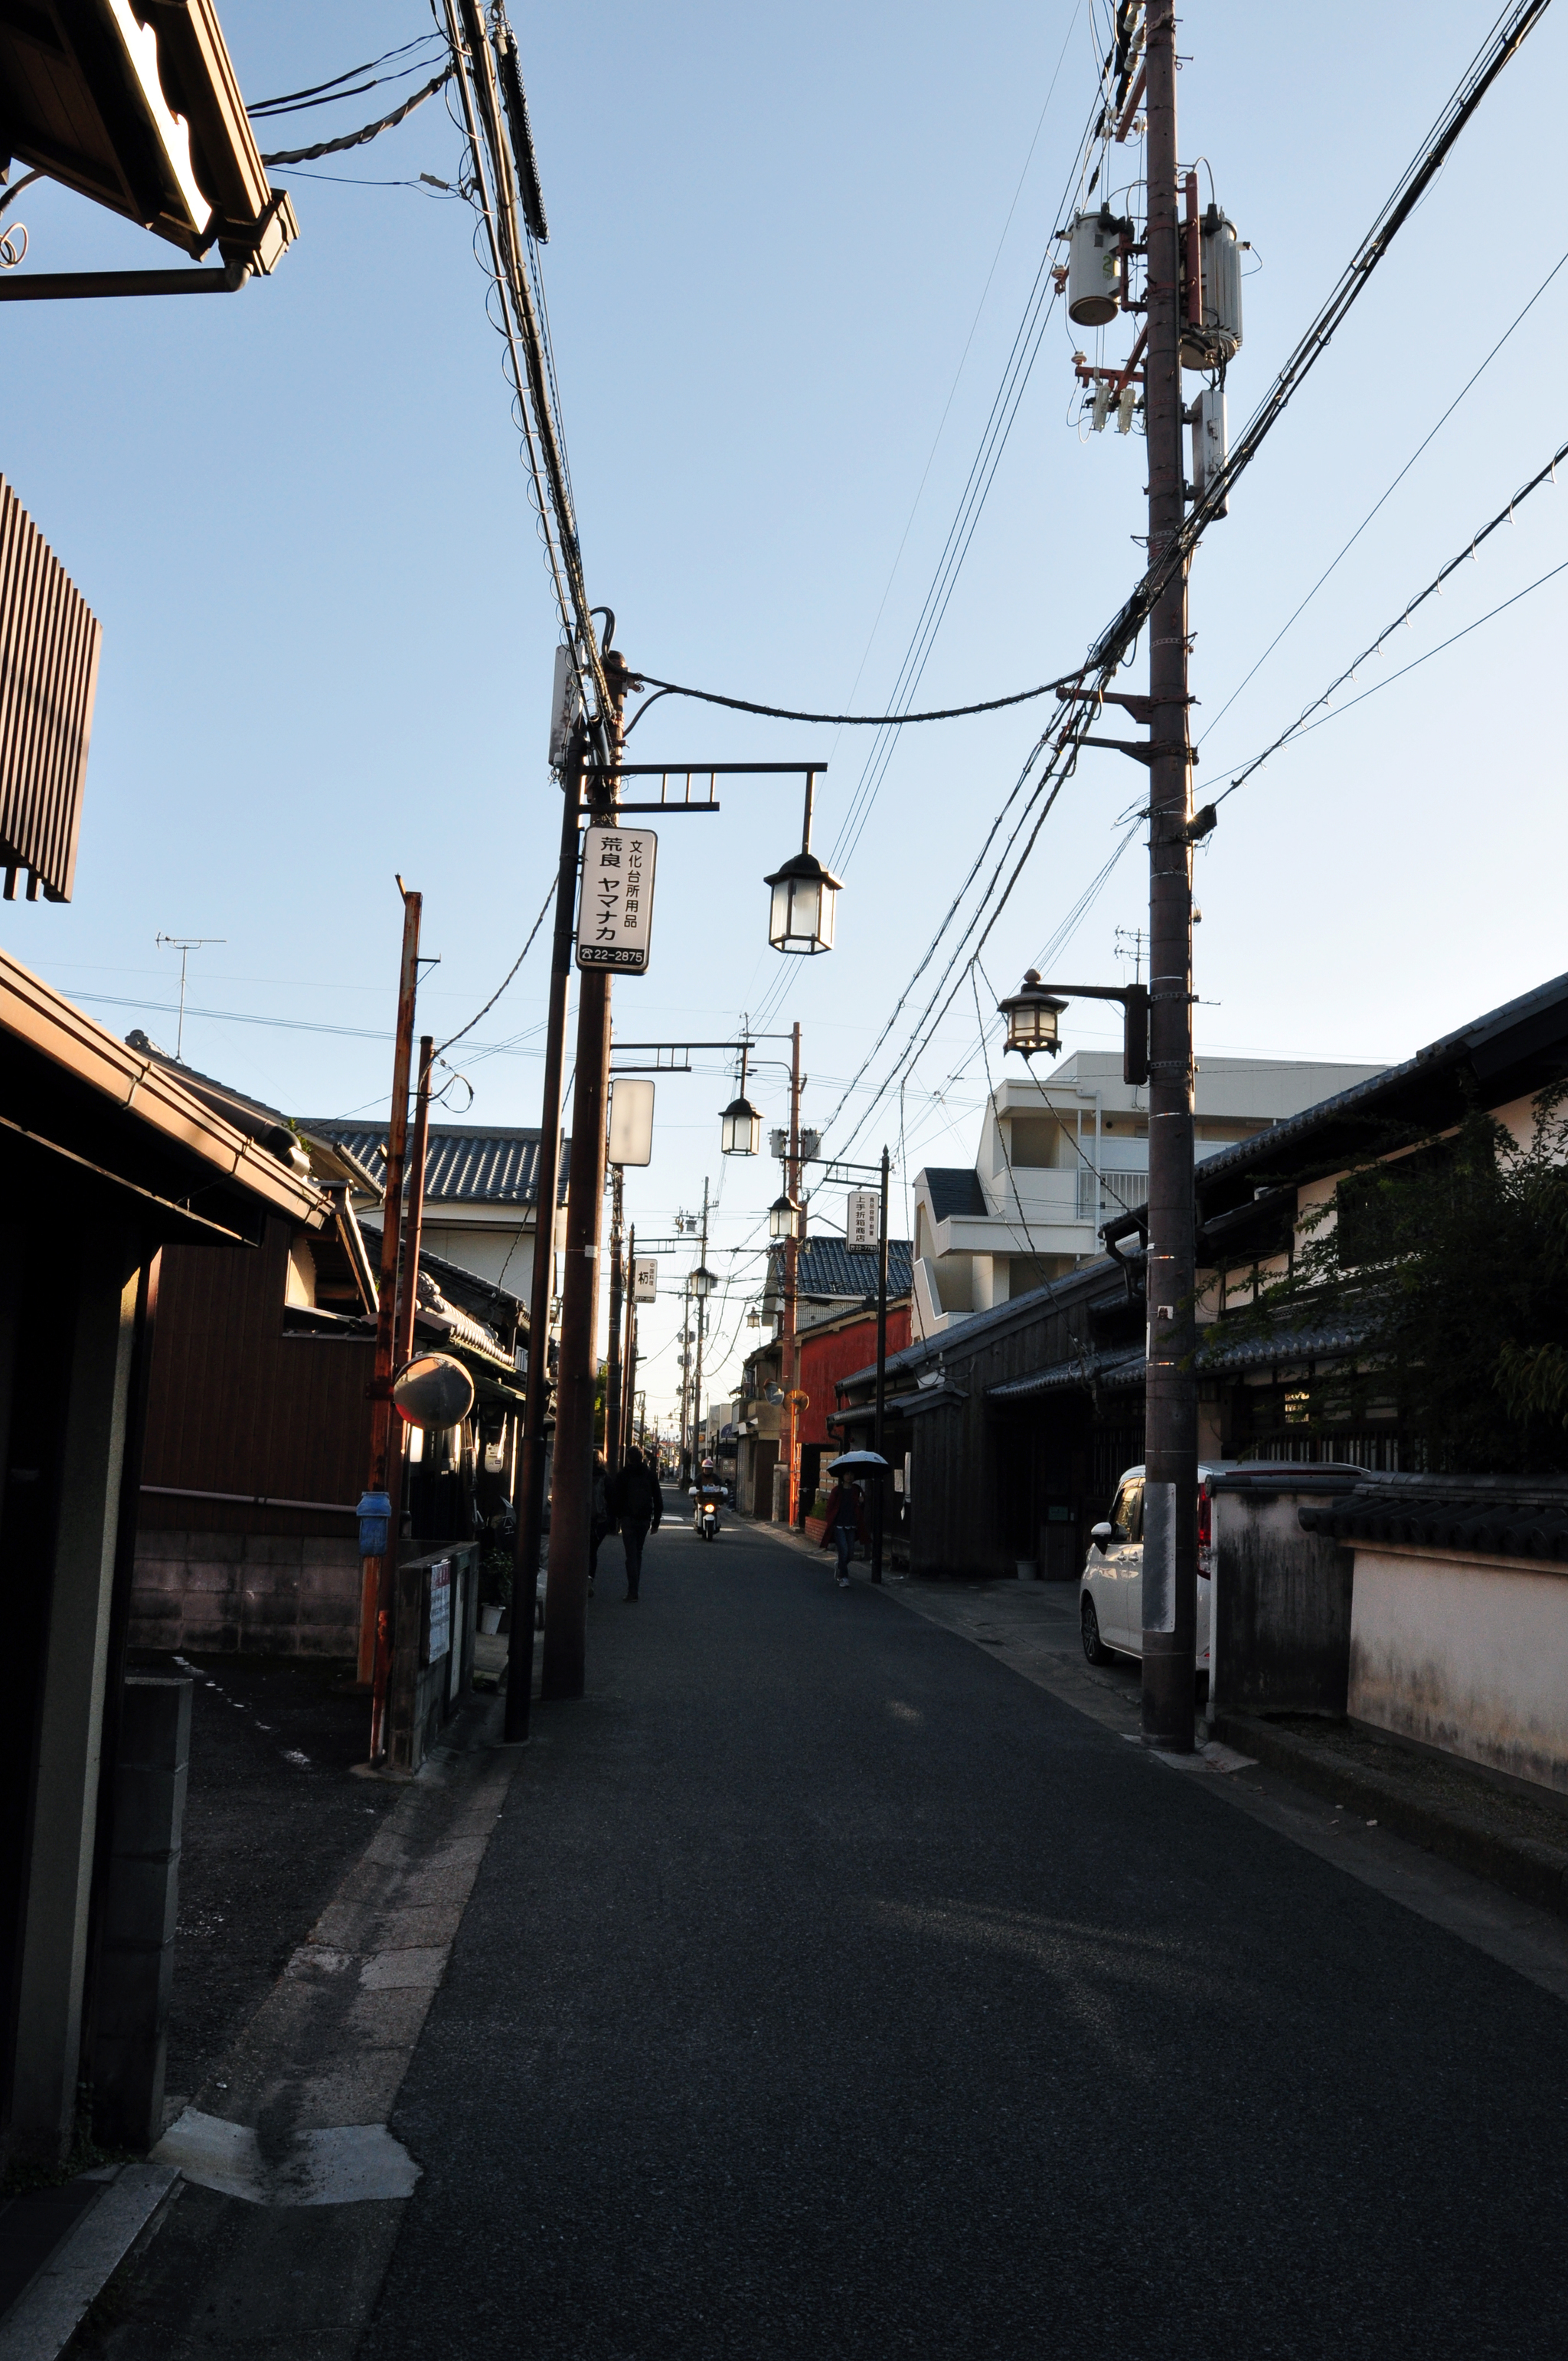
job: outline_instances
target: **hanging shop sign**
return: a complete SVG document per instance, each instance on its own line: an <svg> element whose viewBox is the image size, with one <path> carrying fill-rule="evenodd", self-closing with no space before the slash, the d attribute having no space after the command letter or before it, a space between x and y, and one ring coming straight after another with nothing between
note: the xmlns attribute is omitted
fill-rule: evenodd
<svg viewBox="0 0 1568 2361"><path fill-rule="evenodd" d="M852 1249L876 1249L880 1244L881 1195L879 1191L856 1191L847 1192L846 1245Z"/></svg>
<svg viewBox="0 0 1568 2361"><path fill-rule="evenodd" d="M651 1303L656 1301L658 1271L659 1267L657 1257L639 1257L634 1258L633 1272L632 1300L636 1303Z"/></svg>
<svg viewBox="0 0 1568 2361"><path fill-rule="evenodd" d="M580 970L607 969L626 973L643 973L649 964L656 839L650 830L594 825L585 831L576 961Z"/></svg>

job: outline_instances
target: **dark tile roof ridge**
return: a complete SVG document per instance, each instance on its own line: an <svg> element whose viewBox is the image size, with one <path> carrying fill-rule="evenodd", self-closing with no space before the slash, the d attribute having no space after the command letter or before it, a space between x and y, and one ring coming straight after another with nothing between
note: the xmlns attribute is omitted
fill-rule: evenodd
<svg viewBox="0 0 1568 2361"><path fill-rule="evenodd" d="M887 1359L887 1369L918 1367L943 1356L948 1348L1003 1325L1010 1317L1027 1316L1040 1311L1046 1301L1062 1292L1069 1294L1088 1282L1102 1286L1106 1274L1117 1270L1115 1259L1106 1254L1026 1293L966 1319L929 1338L918 1340ZM837 1383L847 1386L874 1378L874 1365L839 1378Z"/></svg>

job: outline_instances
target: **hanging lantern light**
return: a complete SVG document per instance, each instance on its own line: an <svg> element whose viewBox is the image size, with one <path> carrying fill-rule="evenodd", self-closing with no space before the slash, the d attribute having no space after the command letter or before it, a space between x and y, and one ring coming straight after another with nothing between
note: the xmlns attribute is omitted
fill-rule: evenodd
<svg viewBox="0 0 1568 2361"><path fill-rule="evenodd" d="M721 1152L728 1156L754 1156L759 1152L762 1121L761 1113L741 1094L721 1112Z"/></svg>
<svg viewBox="0 0 1568 2361"><path fill-rule="evenodd" d="M1068 1003L1052 995L1042 987L1037 970L1028 970L1019 992L999 1003L999 1010L1008 1024L1006 1049L1018 1051L1027 1060L1042 1049L1053 1057L1059 1052L1058 1018Z"/></svg>
<svg viewBox="0 0 1568 2361"><path fill-rule="evenodd" d="M769 942L777 951L812 956L833 948L836 895L842 886L812 854L810 845L815 773L807 771L802 850L764 880L773 890L769 926Z"/></svg>
<svg viewBox="0 0 1568 2361"><path fill-rule="evenodd" d="M775 1200L770 1209L770 1235L775 1239L799 1238L804 1233L804 1214L802 1207L785 1193Z"/></svg>
<svg viewBox="0 0 1568 2361"><path fill-rule="evenodd" d="M689 1274L689 1283L693 1295L699 1299L705 1299L711 1295L717 1282L714 1274L705 1266L700 1266Z"/></svg>
<svg viewBox="0 0 1568 2361"><path fill-rule="evenodd" d="M761 1313L754 1304L747 1312L745 1323L748 1328L759 1329L762 1323Z"/></svg>

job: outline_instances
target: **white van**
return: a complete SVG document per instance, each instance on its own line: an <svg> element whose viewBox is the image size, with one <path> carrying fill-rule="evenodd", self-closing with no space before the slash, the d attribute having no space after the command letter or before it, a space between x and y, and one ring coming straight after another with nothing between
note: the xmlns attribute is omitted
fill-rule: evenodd
<svg viewBox="0 0 1568 2361"><path fill-rule="evenodd" d="M1091 1544L1080 1581L1080 1628L1084 1653L1091 1664L1103 1664L1119 1653L1142 1660L1143 1523L1145 1467L1139 1465L1123 1473L1108 1521L1091 1528ZM1350 1481L1363 1480L1365 1472L1343 1462L1221 1461L1200 1464L1197 1543L1196 1670L1205 1677L1211 1669L1211 1609L1213 1561L1212 1477L1232 1470L1259 1476L1277 1474L1287 1483L1291 1476L1343 1476Z"/></svg>
<svg viewBox="0 0 1568 2361"><path fill-rule="evenodd" d="M1080 1626L1084 1653L1091 1664L1103 1664L1118 1653L1142 1660L1143 1518L1145 1467L1139 1465L1122 1474L1109 1520L1091 1528L1091 1543L1080 1582ZM1211 1477L1242 1464L1223 1461L1201 1464L1199 1474L1196 1664L1199 1674L1207 1674L1211 1660L1210 1605L1212 1561Z"/></svg>

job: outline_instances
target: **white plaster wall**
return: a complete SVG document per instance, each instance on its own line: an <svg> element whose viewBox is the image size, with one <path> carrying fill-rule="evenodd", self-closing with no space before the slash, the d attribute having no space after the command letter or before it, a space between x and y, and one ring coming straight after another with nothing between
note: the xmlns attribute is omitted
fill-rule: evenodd
<svg viewBox="0 0 1568 2361"><path fill-rule="evenodd" d="M1408 1554L1356 1547L1353 1594L1348 1710L1353 1717L1568 1794L1568 1567L1544 1568L1440 1554Z"/></svg>

